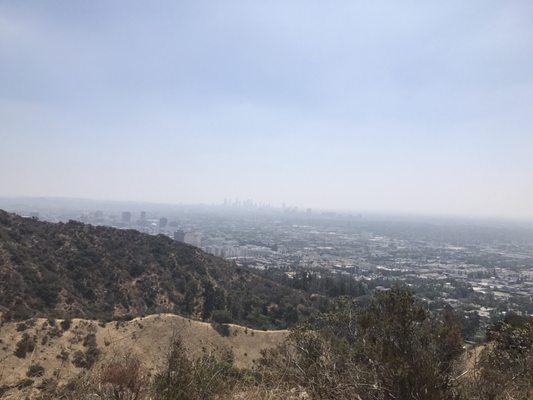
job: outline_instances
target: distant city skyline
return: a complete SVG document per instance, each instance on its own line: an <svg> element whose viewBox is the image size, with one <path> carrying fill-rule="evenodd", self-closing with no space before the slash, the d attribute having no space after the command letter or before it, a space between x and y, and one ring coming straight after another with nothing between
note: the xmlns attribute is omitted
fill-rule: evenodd
<svg viewBox="0 0 533 400"><path fill-rule="evenodd" d="M186 203L181 202L175 203L143 201L99 199L91 198L50 197L42 196L37 197L27 196L0 196L0 209L26 216L39 215L45 213L67 211L77 216L76 212L95 214L103 212L109 216L113 216L126 223L129 218L123 214L130 214L130 222L140 221L142 212L152 215L153 221L179 210L186 210L198 212L212 211L230 211L257 212L265 214L274 213L284 214L288 216L295 215L317 217L336 217L341 219L345 217L368 220L376 220L392 222L397 221L423 221L439 223L467 223L497 225L516 224L533 229L533 218L527 217L514 217L431 213L391 211L376 211L359 209L317 208L284 203L278 204L265 204L254 207L227 205L222 202Z"/></svg>
<svg viewBox="0 0 533 400"><path fill-rule="evenodd" d="M172 204L219 203L225 198L237 198L316 209L413 214L533 219L533 2L483 0L436 2L283 1L263 2L229 1L138 2L110 1L5 1L0 6L0 196L53 196Z"/></svg>

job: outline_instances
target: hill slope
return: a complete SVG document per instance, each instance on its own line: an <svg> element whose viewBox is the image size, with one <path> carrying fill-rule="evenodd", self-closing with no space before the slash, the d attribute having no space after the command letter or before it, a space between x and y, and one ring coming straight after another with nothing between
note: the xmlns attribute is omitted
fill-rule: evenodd
<svg viewBox="0 0 533 400"><path fill-rule="evenodd" d="M73 319L67 330L61 329L61 321L50 321L40 318L23 323L24 331L16 322L4 323L0 328L0 398L16 399L36 396L40 393L38 386L44 381L59 377L59 383L63 384L80 373L87 371L76 361L78 352L87 354L91 346L98 350L100 362L128 354L133 355L141 361L143 367L151 374L155 373L164 365L172 337L177 335L184 339L186 349L191 357L198 357L202 351L215 352L227 349L232 351L235 366L241 368L251 368L259 357L261 350L271 348L281 343L287 335L287 331L258 331L235 325L229 327L230 332L229 336L222 336L208 323L191 320L171 314L160 314L117 323L115 322L104 324L89 320ZM18 391L17 386L27 378L27 373L31 365L38 365L44 368L42 374L31 378L34 382L32 386ZM14 354L18 344L25 334L30 338L35 347L23 357L18 357Z"/></svg>
<svg viewBox="0 0 533 400"><path fill-rule="evenodd" d="M239 267L220 258L209 255L197 248L174 241L162 235L152 236L135 231L88 225L73 221L54 224L21 217L0 210L0 311L4 311L4 319L24 319L35 316L63 318L70 317L110 320L130 315L135 316L164 312L176 313L195 318L208 319L214 314L223 322L235 322L262 328L284 327L287 322L295 322L301 312L306 313L309 302L304 294L260 276L246 268Z"/></svg>

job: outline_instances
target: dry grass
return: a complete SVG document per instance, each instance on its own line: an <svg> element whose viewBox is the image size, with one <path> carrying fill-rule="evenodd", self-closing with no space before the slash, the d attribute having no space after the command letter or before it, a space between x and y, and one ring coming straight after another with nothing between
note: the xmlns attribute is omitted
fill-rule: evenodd
<svg viewBox="0 0 533 400"><path fill-rule="evenodd" d="M251 368L260 357L261 350L274 347L283 341L287 335L287 331L261 331L230 324L230 336L224 337L216 332L210 324L192 320L171 314L161 314L140 318L136 318L126 322L101 324L96 321L73 319L69 330L63 331L50 326L46 319L36 319L35 324L24 331L17 331L15 323L5 323L0 326L0 387L5 386L12 387L25 378L29 365L37 363L45 368L44 375L36 379L33 386L22 391L14 389L7 392L2 399L18 399L28 395L34 397L43 391L35 388L44 380L53 379L63 384L84 370L72 365L73 354L77 351L85 352L88 348L83 345L88 335L95 334L97 348L101 351L100 362L106 362L124 354L130 354L138 358L144 370L151 376L162 367L171 337L177 332L182 338L188 353L193 358L199 356L205 351L214 351L225 348L231 349L234 355L234 365L239 368ZM35 338L35 349L24 358L18 358L12 353L24 332ZM54 327L59 327L61 321L57 320ZM68 359L64 359L68 353Z"/></svg>

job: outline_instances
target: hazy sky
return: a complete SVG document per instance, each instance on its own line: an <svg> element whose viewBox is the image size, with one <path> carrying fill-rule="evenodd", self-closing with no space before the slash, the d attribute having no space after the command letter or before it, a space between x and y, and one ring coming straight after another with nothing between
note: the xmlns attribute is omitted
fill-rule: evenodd
<svg viewBox="0 0 533 400"><path fill-rule="evenodd" d="M227 196L314 207L360 210L533 217L533 0L384 1L120 1L0 1L0 195L64 196L167 202L220 202Z"/></svg>

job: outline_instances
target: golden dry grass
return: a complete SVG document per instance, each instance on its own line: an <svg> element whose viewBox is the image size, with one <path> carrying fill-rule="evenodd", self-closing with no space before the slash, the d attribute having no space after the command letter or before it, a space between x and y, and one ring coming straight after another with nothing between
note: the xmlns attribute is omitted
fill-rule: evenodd
<svg viewBox="0 0 533 400"><path fill-rule="evenodd" d="M208 323L192 320L171 314L157 314L121 323L110 322L101 327L97 321L73 319L71 328L60 336L50 336L53 331L45 319L36 319L34 326L22 332L17 332L16 323L4 323L0 328L0 388L4 385L11 386L25 378L29 365L36 363L42 365L45 369L44 376L35 379L34 386L44 379L58 375L62 384L82 371L71 363L73 353L79 350L84 351L83 340L87 334L94 333L98 347L102 352L100 360L106 360L118 354L133 354L137 356L148 371L152 374L161 367L167 353L170 340L174 334L179 334L192 358L203 351L214 351L228 348L233 351L237 368L252 367L260 355L261 350L273 347L282 342L287 335L287 331L265 331L255 330L236 325L230 325L230 336L223 337ZM14 355L16 344L25 332L37 338L34 351L21 359ZM16 399L21 397L22 391L14 389L5 394L3 399ZM58 357L62 351L69 353L69 359L65 361ZM34 388L23 391L25 395L38 390Z"/></svg>

